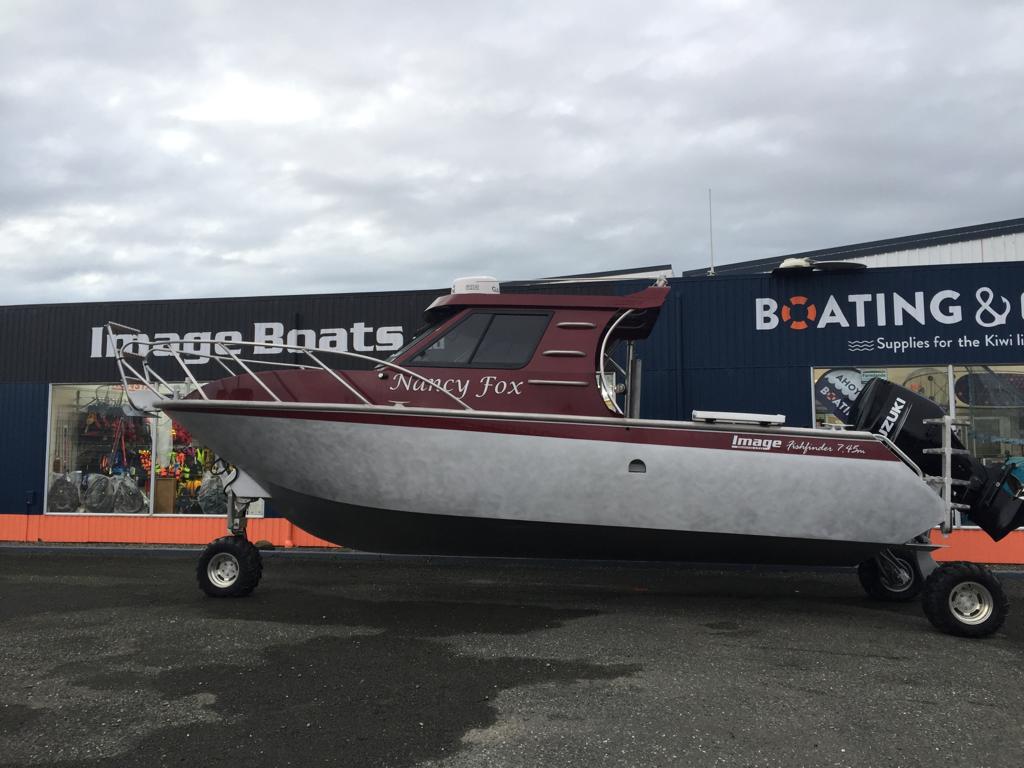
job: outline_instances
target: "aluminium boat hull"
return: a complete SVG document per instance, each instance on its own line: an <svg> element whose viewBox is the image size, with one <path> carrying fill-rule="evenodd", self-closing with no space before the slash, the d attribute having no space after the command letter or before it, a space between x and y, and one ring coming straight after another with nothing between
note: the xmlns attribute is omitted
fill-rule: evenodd
<svg viewBox="0 0 1024 768"><path fill-rule="evenodd" d="M903 544L937 524L944 515L941 501L912 468L872 434L810 430L371 406L185 400L158 404L221 456L242 467L272 493L274 508L304 529L327 540L367 551L410 553L710 561L714 562L855 564L889 546Z"/></svg>

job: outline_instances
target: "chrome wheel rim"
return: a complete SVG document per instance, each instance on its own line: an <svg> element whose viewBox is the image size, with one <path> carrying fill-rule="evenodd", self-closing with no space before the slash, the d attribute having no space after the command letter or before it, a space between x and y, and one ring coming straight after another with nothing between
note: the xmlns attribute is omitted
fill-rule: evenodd
<svg viewBox="0 0 1024 768"><path fill-rule="evenodd" d="M891 592L900 593L909 590L914 582L913 568L907 561L900 558L892 558L879 563L879 579L883 586Z"/></svg>
<svg viewBox="0 0 1024 768"><path fill-rule="evenodd" d="M207 568L207 577L212 584L220 588L226 588L231 586L237 581L240 571L240 564L235 556L226 552L219 552L210 559Z"/></svg>
<svg viewBox="0 0 1024 768"><path fill-rule="evenodd" d="M976 625L984 622L992 615L994 608L994 601L991 593L987 587L977 582L969 581L958 584L951 590L948 602L951 613L962 623L970 625Z"/></svg>

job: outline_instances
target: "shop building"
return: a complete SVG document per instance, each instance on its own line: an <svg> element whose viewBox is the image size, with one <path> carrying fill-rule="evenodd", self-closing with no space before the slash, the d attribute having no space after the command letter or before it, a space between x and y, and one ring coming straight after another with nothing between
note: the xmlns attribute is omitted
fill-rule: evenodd
<svg viewBox="0 0 1024 768"><path fill-rule="evenodd" d="M672 290L653 335L638 349L643 358L642 417L686 420L693 409L781 413L794 425L840 422L865 381L881 376L928 396L968 422L960 435L974 455L994 461L1024 454L1024 219L1014 220L718 267L712 277L703 269L669 280ZM422 322L421 312L442 290L383 293L0 307L0 416L7 432L0 444L0 539L19 541L103 541L205 543L223 532L215 490L203 485L213 456L175 423L125 413L125 397L103 327L109 319L144 330L151 341L173 342L199 382L219 377L204 355L214 343L252 340L387 355L409 341ZM993 562L1024 562L1024 530L993 546L964 519L949 556ZM275 515L272 500L256 511L249 535L283 544L320 543ZM629 293L650 281L622 281L505 289ZM268 350L264 353L289 363L289 353Z"/></svg>

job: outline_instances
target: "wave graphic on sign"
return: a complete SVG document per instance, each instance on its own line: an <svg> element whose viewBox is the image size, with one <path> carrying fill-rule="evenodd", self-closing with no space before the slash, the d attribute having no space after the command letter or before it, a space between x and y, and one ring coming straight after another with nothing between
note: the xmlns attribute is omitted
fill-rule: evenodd
<svg viewBox="0 0 1024 768"><path fill-rule="evenodd" d="M855 352L873 351L875 348L875 341L871 339L866 340L855 340L847 342L848 351Z"/></svg>

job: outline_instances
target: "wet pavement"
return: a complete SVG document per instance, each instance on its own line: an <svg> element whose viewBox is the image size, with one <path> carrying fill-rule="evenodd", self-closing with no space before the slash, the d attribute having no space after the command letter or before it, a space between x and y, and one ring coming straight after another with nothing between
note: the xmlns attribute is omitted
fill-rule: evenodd
<svg viewBox="0 0 1024 768"><path fill-rule="evenodd" d="M360 559L342 554L269 553L262 584L249 599L207 599L194 586L195 551L0 547L0 765L121 766L537 766L1019 766L1024 763L1024 578L1011 572L1002 577L1015 611L999 634L982 642L953 638L931 629L918 606L868 602L851 572L713 571L674 566Z"/></svg>

